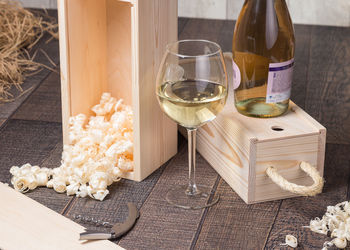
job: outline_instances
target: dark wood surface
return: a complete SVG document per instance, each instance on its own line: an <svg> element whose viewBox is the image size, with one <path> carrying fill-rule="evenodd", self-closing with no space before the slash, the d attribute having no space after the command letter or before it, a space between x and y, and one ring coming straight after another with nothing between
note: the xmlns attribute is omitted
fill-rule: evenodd
<svg viewBox="0 0 350 250"><path fill-rule="evenodd" d="M201 155L197 154L198 183L204 183L212 186L215 193L221 195L220 203L208 209L188 211L172 207L165 202L164 195L168 189L181 183L185 183L187 178L187 142L179 135L179 153L141 183L123 180L109 187L110 193L105 201L101 202L86 198L78 198L59 194L50 189L40 188L26 194L39 202L71 219L77 214L82 214L113 222L122 221L127 215L126 203L130 201L136 203L141 212L141 217L131 232L115 243L127 249L282 249L281 244L287 234L296 235L299 241L299 249L321 249L327 237L313 233L301 227L308 224L311 219L323 215L328 205L334 205L349 198L350 156L350 28L323 27L317 26L295 25L296 39L296 62L292 95L292 99L328 129L325 168L326 185L322 194L311 198L302 197L251 205L246 205L228 185L210 166ZM60 165L62 146L60 88L59 76L56 72L44 71L27 79L24 88L30 90L24 95L12 103L0 105L0 181L10 183L10 166L29 163L52 168ZM230 51L234 25L233 21L190 19L179 18L179 39L200 38L216 41L221 45L224 51ZM46 45L43 41L39 46L44 49L57 64L59 63L57 40ZM44 56L38 58L42 63L46 60Z"/></svg>

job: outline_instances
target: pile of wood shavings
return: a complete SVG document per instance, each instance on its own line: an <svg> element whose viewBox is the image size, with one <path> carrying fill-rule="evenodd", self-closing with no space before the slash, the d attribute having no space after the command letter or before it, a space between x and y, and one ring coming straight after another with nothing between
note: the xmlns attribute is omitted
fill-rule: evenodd
<svg viewBox="0 0 350 250"><path fill-rule="evenodd" d="M335 238L329 242L325 242L322 250L326 250L334 245L341 249L345 248L347 245L347 241L350 241L350 202L346 201L333 206L328 206L325 214L322 219L316 218L310 221L310 226L306 226L313 231L322 234Z"/></svg>
<svg viewBox="0 0 350 250"><path fill-rule="evenodd" d="M70 144L64 146L61 166L53 169L43 168L26 164L20 167L14 165L9 171L13 175L11 182L15 189L23 193L33 189L39 186L45 186L51 188L60 193L66 192L69 195L75 195L79 197L89 196L94 199L103 200L109 192L106 187L113 183L119 181L123 172L129 172L134 170L133 153L133 115L131 107L122 103L122 100L117 100L108 93L103 93L100 103L91 109L97 115L90 117L88 123L86 115L80 114L70 118L69 140Z"/></svg>
<svg viewBox="0 0 350 250"><path fill-rule="evenodd" d="M42 37L45 32L51 33L52 38L58 38L57 28L58 26L53 20L45 21L43 16L35 15L31 12L23 8L17 0L0 0L0 102L6 102L13 101L13 95L9 92L13 85L19 90L22 91L21 84L23 83L26 76L36 73L44 67L51 68L33 61L37 53L30 54L29 52L33 47ZM53 62L48 58L51 63Z"/></svg>

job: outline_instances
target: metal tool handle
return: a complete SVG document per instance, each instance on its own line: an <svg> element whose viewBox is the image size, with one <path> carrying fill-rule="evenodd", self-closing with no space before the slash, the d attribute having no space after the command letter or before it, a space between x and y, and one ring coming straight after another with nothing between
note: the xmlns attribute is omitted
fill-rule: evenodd
<svg viewBox="0 0 350 250"><path fill-rule="evenodd" d="M97 231L87 231L85 232L80 234L80 240L95 240L110 239L114 238L114 233L105 233Z"/></svg>

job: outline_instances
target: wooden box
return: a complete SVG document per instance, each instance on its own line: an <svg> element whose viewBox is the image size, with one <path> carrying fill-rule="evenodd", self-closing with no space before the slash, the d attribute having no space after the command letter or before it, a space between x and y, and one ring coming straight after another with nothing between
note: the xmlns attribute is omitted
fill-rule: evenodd
<svg viewBox="0 0 350 250"><path fill-rule="evenodd" d="M141 181L177 152L177 126L165 116L158 105L155 95L155 80L159 65L165 50L166 44L177 40L177 0L58 0L59 23L62 100L63 124L64 142L67 142L69 117L78 113L91 114L90 108L98 103L103 92L110 92L115 98L123 98L125 103L131 105L134 113L134 154L135 170L124 177L134 180Z"/></svg>
<svg viewBox="0 0 350 250"><path fill-rule="evenodd" d="M283 177L289 181L298 185L309 186L314 181L299 168L299 162L305 161L316 167L322 177L323 175L326 134L326 129L295 104L291 102L289 111L284 115L276 118L263 119L247 117L238 113L233 104L233 97L230 96L223 112L213 121L199 129L197 135L197 149L201 154L244 201L249 204L298 196L283 190L268 177L265 172L269 166L274 166Z"/></svg>

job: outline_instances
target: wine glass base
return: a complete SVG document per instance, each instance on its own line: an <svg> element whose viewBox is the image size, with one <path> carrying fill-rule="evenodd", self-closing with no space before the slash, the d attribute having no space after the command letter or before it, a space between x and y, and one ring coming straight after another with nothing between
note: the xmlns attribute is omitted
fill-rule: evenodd
<svg viewBox="0 0 350 250"><path fill-rule="evenodd" d="M168 203L177 207L183 208L186 209L199 209L209 207L217 203L219 199L219 195L214 195L214 193L212 193L212 187L197 185L197 187L199 191L197 194L191 195L187 194L186 189L187 191L188 186L184 185L171 190L166 194L166 199Z"/></svg>

